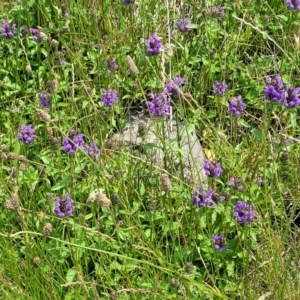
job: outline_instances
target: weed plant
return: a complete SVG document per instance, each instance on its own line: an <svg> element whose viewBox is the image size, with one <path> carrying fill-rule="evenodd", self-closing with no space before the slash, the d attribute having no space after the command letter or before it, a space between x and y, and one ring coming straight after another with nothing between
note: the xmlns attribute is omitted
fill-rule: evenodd
<svg viewBox="0 0 300 300"><path fill-rule="evenodd" d="M299 193L299 101L300 71L299 67L300 31L299 1L249 1L139 0L52 0L0 1L2 28L0 42L0 155L1 159L0 186L1 217L0 222L0 299L119 299L152 299L299 299ZM183 121L188 129L196 132L208 159L203 164L203 171L207 176L203 182L195 182L175 166L171 157L180 155L168 137L163 137L157 144L144 146L163 149L166 155L165 168L156 167L147 157L131 150L129 145L115 142L111 137L123 129L128 115L141 109L156 122L157 136L163 136L162 128L171 117Z"/></svg>

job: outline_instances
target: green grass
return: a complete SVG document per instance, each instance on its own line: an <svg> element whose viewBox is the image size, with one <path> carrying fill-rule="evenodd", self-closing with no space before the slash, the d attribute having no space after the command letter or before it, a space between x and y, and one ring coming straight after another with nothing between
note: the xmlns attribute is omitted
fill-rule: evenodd
<svg viewBox="0 0 300 300"><path fill-rule="evenodd" d="M296 300L300 298L298 234L299 192L299 107L287 108L264 99L265 77L277 74L295 87L300 86L299 51L299 11L290 11L284 1L225 1L225 18L212 17L206 8L219 2L185 0L182 8L172 1L136 0L135 4L125 5L122 0L76 1L34 1L4 2L0 7L0 17L16 25L20 34L21 26L42 28L48 39L40 44L24 34L8 39L0 38L0 141L1 148L0 187L1 216L0 221L0 299L135 299L139 300L168 299L281 299ZM173 104L173 117L184 121L186 125L196 131L207 156L222 165L223 173L218 179L208 178L206 184L221 195L230 192L230 196L215 209L195 206L190 199L200 183L189 181L170 158L179 154L161 132L161 118L153 118L161 142L147 147L162 147L170 159L165 162L165 168L155 167L149 158L131 150L129 146L112 142L112 136L123 129L129 112L142 105L147 111L147 94L162 92L167 81L176 76L185 77L185 84L179 101ZM86 143L96 142L102 153L95 160L80 149L72 156L62 151L62 139L67 136L70 127L83 134ZM58 80L58 88L51 93L50 122L42 122L35 111L41 108L38 93L45 92L50 80ZM243 227L233 217L234 206L239 199L250 203L257 213L254 222ZM173 44L173 55L147 56L145 42L155 32L162 38L163 45ZM59 218L54 212L55 199L69 193L76 208L70 217ZM245 114L239 117L228 114L228 99L241 95L246 105ZM17 139L21 124L33 124L37 138L27 146ZM101 188L112 202L109 208L87 203L90 193ZM119 99L112 108L105 107L102 102L102 91L109 88L117 90ZM181 16L191 19L193 31L182 33L176 29L176 22ZM222 252L217 252L210 238L223 233L228 247ZM228 89L222 98L213 93L214 80L227 82ZM173 188L169 194L160 188L161 173L168 173ZM243 191L229 186L229 177L242 177ZM104 63L115 57L119 68L109 75ZM139 72L134 75L129 72L126 55L132 56ZM16 193L20 206L9 210L7 204ZM43 229L49 222L52 226L51 235L45 235ZM266 184L259 186L255 181L261 176ZM68 19L62 15L69 12Z"/></svg>

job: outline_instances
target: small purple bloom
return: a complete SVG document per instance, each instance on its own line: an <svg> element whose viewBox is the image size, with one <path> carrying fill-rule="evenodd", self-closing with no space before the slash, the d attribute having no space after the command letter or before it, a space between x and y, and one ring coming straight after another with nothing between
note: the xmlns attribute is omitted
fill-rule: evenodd
<svg viewBox="0 0 300 300"><path fill-rule="evenodd" d="M49 108L50 106L49 100L50 100L51 95L47 93L40 93L39 95L40 101L40 105L44 107Z"/></svg>
<svg viewBox="0 0 300 300"><path fill-rule="evenodd" d="M220 177L223 171L221 168L220 162L215 164L211 161L210 160L206 160L204 165L204 169L205 173L207 176L216 178Z"/></svg>
<svg viewBox="0 0 300 300"><path fill-rule="evenodd" d="M16 34L17 28L16 30L16 25L10 23L5 20L2 20L2 27L1 29L2 33L2 37L7 39L11 39Z"/></svg>
<svg viewBox="0 0 300 300"><path fill-rule="evenodd" d="M180 94L182 94L182 90L181 88L185 81L185 79L181 77L174 77L173 79L166 84L165 88L166 88L165 90L171 98L171 99L176 100L178 99Z"/></svg>
<svg viewBox="0 0 300 300"><path fill-rule="evenodd" d="M117 58L113 58L109 59L109 60L105 62L105 66L107 67L107 71L110 75L114 70L115 72L118 68L118 65L116 59Z"/></svg>
<svg viewBox="0 0 300 300"><path fill-rule="evenodd" d="M238 201L235 206L235 211L234 209L233 215L237 220L240 224L242 226L246 225L254 221L255 214L256 214L251 205L243 201Z"/></svg>
<svg viewBox="0 0 300 300"><path fill-rule="evenodd" d="M237 190L242 191L243 189L243 187L241 183L242 183L243 179L242 177L230 177L229 181L229 185L233 187L239 189Z"/></svg>
<svg viewBox="0 0 300 300"><path fill-rule="evenodd" d="M134 3L135 0L123 0L123 3L128 4Z"/></svg>
<svg viewBox="0 0 300 300"><path fill-rule="evenodd" d="M83 147L85 143L83 137L85 136L82 134L77 134L71 138L69 134L69 138L65 137L63 139L63 146L62 150L70 154L74 154L76 152L77 148L83 148Z"/></svg>
<svg viewBox="0 0 300 300"><path fill-rule="evenodd" d="M225 15L225 7L220 5L215 5L217 6L210 6L208 10L210 15L213 17L219 17L223 18Z"/></svg>
<svg viewBox="0 0 300 300"><path fill-rule="evenodd" d="M55 207L54 212L61 218L67 216L71 216L73 211L74 211L75 207L73 204L73 200L71 198L69 194L64 195L66 196L60 197L56 197L55 202Z"/></svg>
<svg viewBox="0 0 300 300"><path fill-rule="evenodd" d="M194 193L192 197L192 201L196 206L200 208L205 206L207 207L216 208L216 204L212 198L215 192L211 189L205 190L203 186L203 184L202 183Z"/></svg>
<svg viewBox="0 0 300 300"><path fill-rule="evenodd" d="M262 186L264 184L264 180L260 177L258 177L256 181L256 183L260 186Z"/></svg>
<svg viewBox="0 0 300 300"><path fill-rule="evenodd" d="M117 102L118 98L117 91L112 89L107 89L109 90L103 90L103 93L102 100L105 106L109 106L110 107L114 105Z"/></svg>
<svg viewBox="0 0 300 300"><path fill-rule="evenodd" d="M27 145L28 144L30 144L36 138L35 131L35 130L31 124L30 124L26 126L22 124L20 127L20 130L18 134L18 139Z"/></svg>
<svg viewBox="0 0 300 300"><path fill-rule="evenodd" d="M289 84L286 87L284 100L283 103L287 108L292 108L292 107L300 105L300 100L298 95L300 92L300 87L295 88Z"/></svg>
<svg viewBox="0 0 300 300"><path fill-rule="evenodd" d="M148 96L149 101L147 101L147 102L150 112L154 117L159 116L168 116L170 112L170 101L168 101L168 97L167 93L163 92L162 92L158 94L149 93Z"/></svg>
<svg viewBox="0 0 300 300"><path fill-rule="evenodd" d="M37 42L42 42L46 41L46 36L42 30L34 28L30 28L29 31L33 39Z"/></svg>
<svg viewBox="0 0 300 300"><path fill-rule="evenodd" d="M216 235L212 236L212 240L214 244L216 250L220 252L224 251L227 247L228 245L224 243L224 236L223 234L221 235Z"/></svg>
<svg viewBox="0 0 300 300"><path fill-rule="evenodd" d="M280 75L278 74L276 74L274 78L272 78L269 76L266 77L266 81L268 85L264 87L264 95L266 100L269 100L274 102L278 102L282 103L284 99L285 95L285 92L283 87L283 83Z"/></svg>
<svg viewBox="0 0 300 300"><path fill-rule="evenodd" d="M97 146L95 141L89 146L90 145L86 145L84 150L85 150L86 153L92 157L95 157L100 154L100 150Z"/></svg>
<svg viewBox="0 0 300 300"><path fill-rule="evenodd" d="M150 36L148 40L146 40L145 44L147 48L147 54L151 56L159 54L162 46L162 42L160 38L156 35L158 34L154 34Z"/></svg>
<svg viewBox="0 0 300 300"><path fill-rule="evenodd" d="M65 66L66 62L63 58L60 62L61 66Z"/></svg>
<svg viewBox="0 0 300 300"><path fill-rule="evenodd" d="M188 19L179 18L177 22L177 29L182 32L188 32L192 31L192 28L189 28L186 26L191 24L191 21Z"/></svg>
<svg viewBox="0 0 300 300"><path fill-rule="evenodd" d="M222 96L223 96L226 91L228 87L225 82L222 82L214 81L213 89L214 93L219 95Z"/></svg>
<svg viewBox="0 0 300 300"><path fill-rule="evenodd" d="M240 115L244 114L245 109L245 105L242 99L241 95L240 94L237 98L233 98L228 101L229 104L228 109L229 113L236 115Z"/></svg>
<svg viewBox="0 0 300 300"><path fill-rule="evenodd" d="M287 6L291 9L289 10L299 10L300 8L300 0L286 0L286 2Z"/></svg>

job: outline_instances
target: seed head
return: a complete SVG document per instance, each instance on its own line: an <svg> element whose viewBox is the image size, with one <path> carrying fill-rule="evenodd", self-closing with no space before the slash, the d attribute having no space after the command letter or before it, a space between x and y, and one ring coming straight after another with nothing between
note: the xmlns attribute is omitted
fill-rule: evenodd
<svg viewBox="0 0 300 300"><path fill-rule="evenodd" d="M100 194L99 196L98 194L97 200L100 207L109 207L111 204L111 200L107 198L108 197L104 194Z"/></svg>
<svg viewBox="0 0 300 300"><path fill-rule="evenodd" d="M134 61L130 55L127 55L126 57L127 65L129 70L132 75L137 75L138 73L138 69Z"/></svg>
<svg viewBox="0 0 300 300"><path fill-rule="evenodd" d="M160 179L161 185L161 189L167 193L171 192L172 188L171 182L169 178L168 174L164 173L162 175L161 173Z"/></svg>
<svg viewBox="0 0 300 300"><path fill-rule="evenodd" d="M40 120L41 120L47 123L51 121L51 117L46 110L38 109L36 110L38 117L39 115Z"/></svg>
<svg viewBox="0 0 300 300"><path fill-rule="evenodd" d="M51 223L47 223L43 228L43 231L42 232L44 236L48 236L51 235L53 228Z"/></svg>

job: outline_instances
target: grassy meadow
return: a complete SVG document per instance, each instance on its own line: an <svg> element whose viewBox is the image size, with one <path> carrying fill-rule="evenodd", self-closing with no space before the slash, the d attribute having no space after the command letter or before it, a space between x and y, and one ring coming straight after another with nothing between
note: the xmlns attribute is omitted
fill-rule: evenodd
<svg viewBox="0 0 300 300"><path fill-rule="evenodd" d="M171 299L300 300L299 251L300 201L300 130L299 126L300 84L300 1L271 0L267 1L131 0L30 0L0 1L1 30L0 42L0 299L34 299L69 300L85 299L140 300ZM181 160L185 155L162 130L171 116L192 132L196 132L207 159L202 166L206 176L203 182L194 182L195 174L184 174L182 164L175 164L173 157ZM149 115L154 123L159 143L143 143L143 155L129 145L113 141L114 134L122 132L128 115L139 110ZM165 154L164 167L157 167L147 156L147 149L162 149Z"/></svg>

